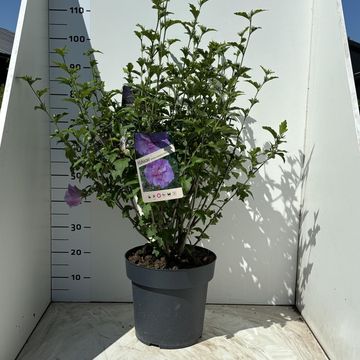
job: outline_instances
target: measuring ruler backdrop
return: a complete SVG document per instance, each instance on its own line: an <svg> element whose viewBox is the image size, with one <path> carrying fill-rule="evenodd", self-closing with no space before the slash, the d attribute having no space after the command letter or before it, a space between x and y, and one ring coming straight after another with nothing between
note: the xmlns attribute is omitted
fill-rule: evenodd
<svg viewBox="0 0 360 360"><path fill-rule="evenodd" d="M52 301L91 301L91 243L90 200L83 201L81 205L71 208L64 202L64 195L69 183L80 188L87 185L78 181L79 174L70 175L69 163L65 156L62 144L58 144L55 140L51 140L51 217ZM85 81L90 79L90 69L87 59L83 54L91 48L90 39L90 19L91 7L90 0L49 0L49 60L50 72L49 99L50 109L53 114L67 112L67 116L60 121L60 126L66 127L70 119L76 117L78 112L76 105L63 100L70 96L70 89L55 79L60 76L64 76L63 72L53 61L60 61L59 56L55 54L54 49L67 47L66 63L73 67L79 69L80 79ZM56 128L51 123L51 132Z"/></svg>

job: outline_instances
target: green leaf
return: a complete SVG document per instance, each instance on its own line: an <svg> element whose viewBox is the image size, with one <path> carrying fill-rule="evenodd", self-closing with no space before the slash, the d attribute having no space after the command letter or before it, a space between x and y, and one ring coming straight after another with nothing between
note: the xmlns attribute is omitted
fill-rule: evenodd
<svg viewBox="0 0 360 360"><path fill-rule="evenodd" d="M154 237L157 233L157 230L155 226L151 225L152 226L147 227L146 232L147 237L150 238Z"/></svg>
<svg viewBox="0 0 360 360"><path fill-rule="evenodd" d="M251 17L251 15L245 12L235 12L234 14L238 16L244 17L245 18L249 20Z"/></svg>
<svg viewBox="0 0 360 360"><path fill-rule="evenodd" d="M185 194L188 193L191 188L192 184L192 178L190 177L183 177L180 179L181 187L182 187Z"/></svg>
<svg viewBox="0 0 360 360"><path fill-rule="evenodd" d="M142 207L143 215L145 218L149 218L150 214L151 214L152 208L150 203L145 203Z"/></svg>
<svg viewBox="0 0 360 360"><path fill-rule="evenodd" d="M201 29L202 34L205 34L209 32L216 32L217 30L213 28L207 28L207 27L203 25L199 25L200 31Z"/></svg>
<svg viewBox="0 0 360 360"><path fill-rule="evenodd" d="M259 13L261 13L267 11L266 9L254 9L256 10L251 10L250 14L251 16L251 17Z"/></svg>
<svg viewBox="0 0 360 360"><path fill-rule="evenodd" d="M37 96L41 98L42 96L48 92L48 89L46 88L42 88L44 89L36 90L36 94L39 95Z"/></svg>
<svg viewBox="0 0 360 360"><path fill-rule="evenodd" d="M181 21L180 20L168 19L163 23L164 28L168 28L174 25L181 23Z"/></svg>
<svg viewBox="0 0 360 360"><path fill-rule="evenodd" d="M271 133L274 138L277 139L278 137L278 135L275 130L274 131L271 127L267 126L265 126L261 127L265 130L266 130Z"/></svg>
<svg viewBox="0 0 360 360"><path fill-rule="evenodd" d="M259 100L256 98L250 98L249 101L251 104L253 106L258 103L259 103Z"/></svg>
<svg viewBox="0 0 360 360"><path fill-rule="evenodd" d="M129 162L129 159L127 158L123 158L125 159L120 159L114 162L115 171L114 169L111 173L111 174L114 179L117 177L121 177L124 171L128 166Z"/></svg>
<svg viewBox="0 0 360 360"><path fill-rule="evenodd" d="M210 238L206 233L202 233L198 238L203 239L210 239Z"/></svg>
<svg viewBox="0 0 360 360"><path fill-rule="evenodd" d="M103 167L101 163L98 163L94 165L94 169L98 174L102 168Z"/></svg>
<svg viewBox="0 0 360 360"><path fill-rule="evenodd" d="M287 125L287 121L285 119L284 121L280 123L279 128L279 134L282 136L286 133L288 129Z"/></svg>
<svg viewBox="0 0 360 360"><path fill-rule="evenodd" d="M110 153L112 154L108 155L108 160L111 162L109 163L113 163L116 159L118 156L118 154L114 152L115 153Z"/></svg>
<svg viewBox="0 0 360 360"><path fill-rule="evenodd" d="M62 47L64 48L56 48L55 47L54 52L62 57L64 57L68 52L66 47Z"/></svg>
<svg viewBox="0 0 360 360"><path fill-rule="evenodd" d="M261 68L265 74L265 75L270 76L268 75L275 74L273 73L275 72L270 69L268 69L260 65Z"/></svg>
<svg viewBox="0 0 360 360"><path fill-rule="evenodd" d="M250 28L250 34L251 34L257 30L261 29L261 27L257 27L253 26Z"/></svg>
<svg viewBox="0 0 360 360"><path fill-rule="evenodd" d="M194 156L191 159L191 163L193 164L197 164L206 162L206 160L205 159Z"/></svg>
<svg viewBox="0 0 360 360"><path fill-rule="evenodd" d="M200 10L196 8L193 4L189 4L190 10L190 11L195 19L197 19L200 13Z"/></svg>
<svg viewBox="0 0 360 360"><path fill-rule="evenodd" d="M26 75L23 76L19 77L21 79L25 81L31 86L36 82L42 79L38 77L34 78L30 76Z"/></svg>
<svg viewBox="0 0 360 360"><path fill-rule="evenodd" d="M258 90L260 89L262 85L259 83L250 79L246 80L246 82L250 83L252 85Z"/></svg>

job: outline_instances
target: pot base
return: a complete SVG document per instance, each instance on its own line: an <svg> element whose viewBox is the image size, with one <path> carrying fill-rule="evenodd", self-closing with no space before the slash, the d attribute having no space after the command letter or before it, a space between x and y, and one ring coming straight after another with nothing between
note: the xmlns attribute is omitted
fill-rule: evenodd
<svg viewBox="0 0 360 360"><path fill-rule="evenodd" d="M173 290L159 289L149 288L133 283L134 311L134 315L136 335L139 340L146 344L156 345L161 348L173 349L186 347L195 344L202 335L207 291L207 284L196 288Z"/></svg>
<svg viewBox="0 0 360 360"><path fill-rule="evenodd" d="M201 340L201 335L199 338L189 342L188 343L178 344L176 346L172 346L166 343L167 344L157 344L146 342L146 340L143 340L136 332L136 336L139 341L146 345L151 346L159 347L161 349L179 349L188 347L196 344L196 342L197 344L200 338Z"/></svg>

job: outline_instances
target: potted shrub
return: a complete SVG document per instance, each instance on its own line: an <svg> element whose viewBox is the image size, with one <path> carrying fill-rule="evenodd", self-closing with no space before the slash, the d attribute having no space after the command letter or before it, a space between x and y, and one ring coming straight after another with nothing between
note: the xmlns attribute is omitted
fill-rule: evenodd
<svg viewBox="0 0 360 360"><path fill-rule="evenodd" d="M251 195L251 183L257 173L269 160L279 156L284 160L285 151L281 148L287 128L286 121L282 122L277 130L263 126L269 133L269 142L261 147L250 145L245 139L250 127L250 112L258 101L258 95L264 85L275 78L272 71L262 67L264 77L256 82L251 76L251 69L245 66L244 60L251 36L257 28L253 24L253 17L264 10L234 13L247 21L247 26L237 34L237 41L203 41L214 30L199 23L199 18L203 5L209 0L199 0L196 5L190 4L191 21L175 19L168 9L170 0L151 0L157 16L154 30L139 25L135 33L140 43L140 55L135 63L129 63L124 70L127 85L121 90L106 91L91 51L87 54L93 75L91 81L81 83L77 68L71 68L66 62L66 49L55 49L61 59L57 64L66 74L57 80L70 87L72 96L68 100L77 105L80 112L65 129L58 123L66 114L50 114L44 102L46 89L37 90L35 83L38 79L24 76L39 100L38 108L47 112L58 129L51 135L64 145L66 155L71 164L71 172L91 180L91 184L81 189L70 184L64 200L71 206L79 205L82 199L94 194L111 207L118 207L143 237L146 245L129 250L126 254L127 273L133 284L136 335L142 342L166 348L184 347L195 343L202 334L205 302L208 282L213 276L216 256L213 252L198 245L208 237L209 226L218 224L225 206L234 198L243 201ZM185 31L187 38L184 44L177 38L168 38L168 30L177 28ZM253 91L243 106L238 97L244 97L241 87L245 83L251 85Z"/></svg>

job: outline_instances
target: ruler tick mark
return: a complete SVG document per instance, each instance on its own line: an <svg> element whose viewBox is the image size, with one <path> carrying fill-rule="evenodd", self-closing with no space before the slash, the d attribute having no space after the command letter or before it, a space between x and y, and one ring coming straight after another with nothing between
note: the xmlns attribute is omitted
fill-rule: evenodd
<svg viewBox="0 0 360 360"><path fill-rule="evenodd" d="M65 289L57 288L59 289L53 288L52 291L67 291L70 289Z"/></svg>
<svg viewBox="0 0 360 360"><path fill-rule="evenodd" d="M54 264L53 262L52 266L69 266L69 264Z"/></svg>

